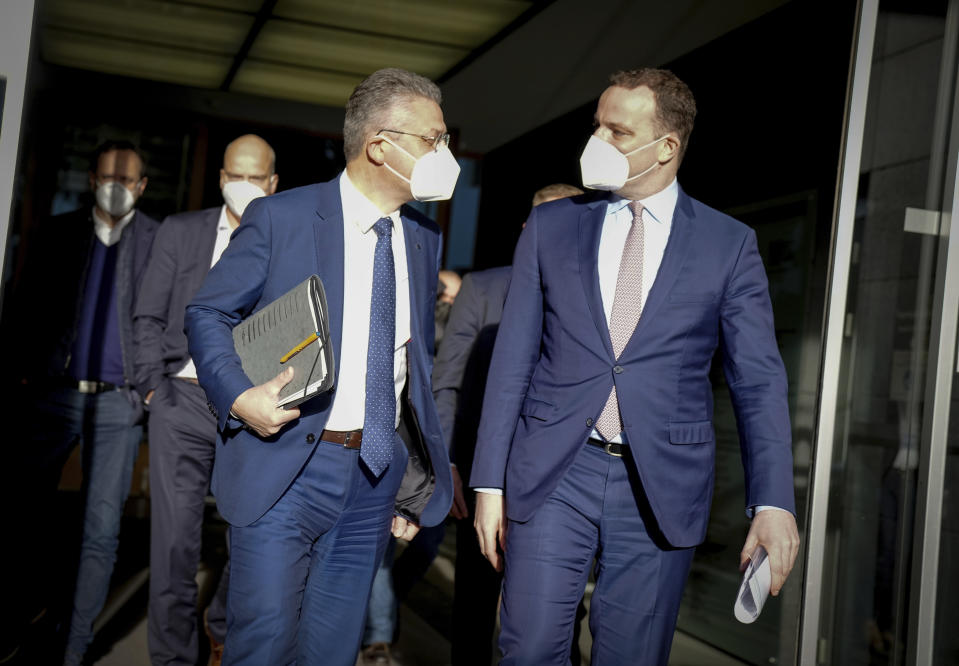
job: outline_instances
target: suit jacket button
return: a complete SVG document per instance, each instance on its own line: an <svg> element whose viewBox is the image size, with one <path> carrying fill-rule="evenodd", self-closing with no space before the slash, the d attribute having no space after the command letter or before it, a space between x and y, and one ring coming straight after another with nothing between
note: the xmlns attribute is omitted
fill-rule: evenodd
<svg viewBox="0 0 959 666"><path fill-rule="evenodd" d="M586 426L588 427L592 427L593 423L593 419L591 418L587 418L586 421Z"/></svg>
<svg viewBox="0 0 959 666"><path fill-rule="evenodd" d="M613 370L615 374L620 374L625 370L621 367L623 366L616 365L618 366L614 366Z"/></svg>
<svg viewBox="0 0 959 666"><path fill-rule="evenodd" d="M314 433L310 433L306 435L306 442L310 444L314 443L315 439Z"/></svg>

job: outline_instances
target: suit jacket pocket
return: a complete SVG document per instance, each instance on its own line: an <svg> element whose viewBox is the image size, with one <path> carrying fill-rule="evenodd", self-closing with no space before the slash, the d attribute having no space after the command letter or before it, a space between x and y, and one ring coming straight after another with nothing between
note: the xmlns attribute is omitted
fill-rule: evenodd
<svg viewBox="0 0 959 666"><path fill-rule="evenodd" d="M707 292L685 292L673 291L669 293L668 300L673 303L712 303L718 301L718 294Z"/></svg>
<svg viewBox="0 0 959 666"><path fill-rule="evenodd" d="M708 420L706 421L684 422L674 422L669 424L669 429L670 443L680 445L705 443L714 441L714 436L712 422Z"/></svg>
<svg viewBox="0 0 959 666"><path fill-rule="evenodd" d="M545 421L551 418L555 409L553 404L532 397L526 396L520 415L534 418L538 420Z"/></svg>

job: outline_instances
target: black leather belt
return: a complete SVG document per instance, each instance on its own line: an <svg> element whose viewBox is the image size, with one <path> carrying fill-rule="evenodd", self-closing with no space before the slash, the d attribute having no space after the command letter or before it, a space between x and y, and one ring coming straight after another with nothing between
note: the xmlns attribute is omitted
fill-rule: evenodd
<svg viewBox="0 0 959 666"><path fill-rule="evenodd" d="M602 449L608 454L615 457L622 457L627 445L619 443L614 443L606 442L602 440L594 438L588 438L587 442L592 445Z"/></svg>
<svg viewBox="0 0 959 666"><path fill-rule="evenodd" d="M74 389L84 394L97 394L116 390L121 387L108 382L88 380L80 380L66 379L66 386Z"/></svg>

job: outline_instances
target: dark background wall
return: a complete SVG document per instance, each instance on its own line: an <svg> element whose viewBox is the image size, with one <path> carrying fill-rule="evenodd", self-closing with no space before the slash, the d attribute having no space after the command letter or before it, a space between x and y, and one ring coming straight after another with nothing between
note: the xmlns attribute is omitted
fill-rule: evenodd
<svg viewBox="0 0 959 666"><path fill-rule="evenodd" d="M718 209L727 209L804 190L818 189L820 206L813 224L830 223L842 128L855 2L834 2L825 11L820 3L791 2L665 66L689 84L697 100L698 118L678 179L687 193ZM483 160L482 190L474 267L479 268L508 264L535 189L553 182L581 183L578 158L591 132L595 100L492 151ZM645 64L625 61L619 65L623 70Z"/></svg>

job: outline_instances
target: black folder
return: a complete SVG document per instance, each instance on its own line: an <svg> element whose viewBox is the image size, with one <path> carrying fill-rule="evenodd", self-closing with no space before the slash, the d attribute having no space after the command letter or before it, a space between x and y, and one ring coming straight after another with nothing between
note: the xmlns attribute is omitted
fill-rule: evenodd
<svg viewBox="0 0 959 666"><path fill-rule="evenodd" d="M253 314L233 329L234 344L244 371L255 386L265 383L290 366L295 370L293 380L280 391L277 406L292 407L332 388L335 375L333 351L330 338L327 302L322 282L318 276L312 275L306 280Z"/></svg>

